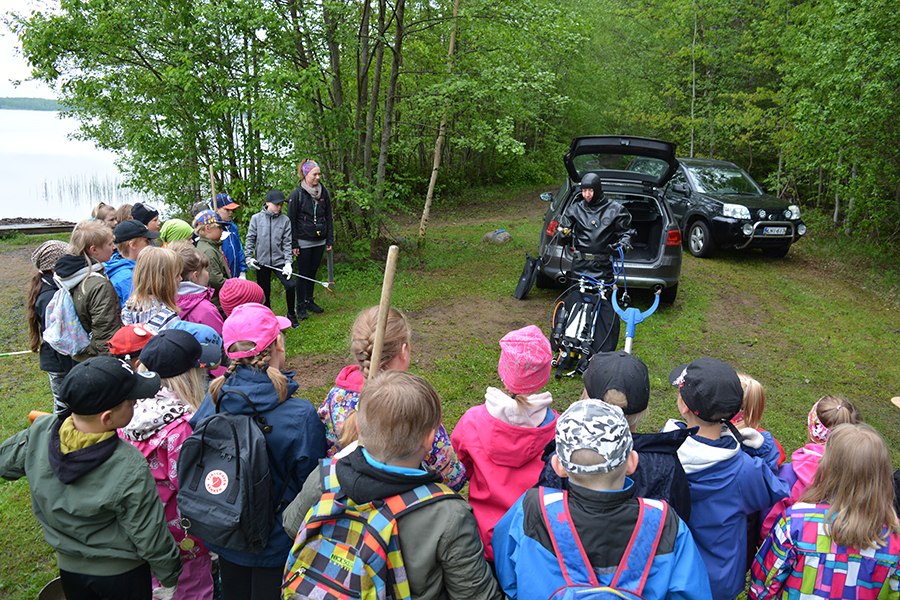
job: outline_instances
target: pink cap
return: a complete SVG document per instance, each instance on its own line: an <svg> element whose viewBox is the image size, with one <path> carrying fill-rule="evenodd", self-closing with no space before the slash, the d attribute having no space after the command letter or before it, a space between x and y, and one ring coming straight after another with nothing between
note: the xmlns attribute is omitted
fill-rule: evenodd
<svg viewBox="0 0 900 600"><path fill-rule="evenodd" d="M531 394L537 392L545 386L550 379L552 354L549 341L537 326L532 325L507 333L500 341L501 354L498 365L499 376L508 390L515 394Z"/></svg>
<svg viewBox="0 0 900 600"><path fill-rule="evenodd" d="M225 320L223 328L223 336L226 353L231 359L238 359L257 355L270 346L277 338L280 331L291 327L291 321L285 317L275 316L269 308L261 304L255 303L247 303L236 307L229 317ZM233 352L228 351L229 346L239 341L250 341L255 343L254 348L245 351Z"/></svg>

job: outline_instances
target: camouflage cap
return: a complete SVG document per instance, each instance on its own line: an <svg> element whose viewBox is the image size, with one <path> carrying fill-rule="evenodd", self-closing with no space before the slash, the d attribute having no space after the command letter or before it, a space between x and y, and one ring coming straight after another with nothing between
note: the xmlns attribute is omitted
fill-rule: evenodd
<svg viewBox="0 0 900 600"><path fill-rule="evenodd" d="M567 472L579 474L608 473L627 461L633 447L632 437L623 410L600 400L588 399L573 403L557 421L556 432L556 446L560 463ZM571 461L572 454L578 449L588 449L596 452L606 461L596 465L580 465Z"/></svg>

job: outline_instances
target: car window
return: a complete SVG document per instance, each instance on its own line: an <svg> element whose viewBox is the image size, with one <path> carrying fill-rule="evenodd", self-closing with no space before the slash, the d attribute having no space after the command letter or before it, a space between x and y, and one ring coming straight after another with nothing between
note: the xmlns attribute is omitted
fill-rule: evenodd
<svg viewBox="0 0 900 600"><path fill-rule="evenodd" d="M669 168L669 164L665 160L645 156L610 154L581 154L572 159L573 165L580 176L592 171L628 171L646 174L656 177L663 175Z"/></svg>
<svg viewBox="0 0 900 600"><path fill-rule="evenodd" d="M561 186L554 199L551 203L550 210L553 211L557 210L561 203L568 194L569 184L568 178Z"/></svg>
<svg viewBox="0 0 900 600"><path fill-rule="evenodd" d="M672 186L677 185L682 185L686 186L688 182L686 177L682 171L678 169L671 179L668 185L667 184L667 189L672 189Z"/></svg>
<svg viewBox="0 0 900 600"><path fill-rule="evenodd" d="M723 166L689 166L688 168L698 190L703 193L742 194L758 196L763 194L762 190L748 174L739 168Z"/></svg>

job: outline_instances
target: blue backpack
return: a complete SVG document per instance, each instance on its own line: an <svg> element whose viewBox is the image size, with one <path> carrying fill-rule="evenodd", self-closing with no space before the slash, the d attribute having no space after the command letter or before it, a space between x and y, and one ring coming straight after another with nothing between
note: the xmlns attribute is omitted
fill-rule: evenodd
<svg viewBox="0 0 900 600"><path fill-rule="evenodd" d="M600 585L573 524L568 508L568 491L540 487L542 515L551 539L566 585L555 591L550 600L640 600L664 527L668 508L666 501L638 498L640 505L639 516L633 533L611 582L608 586Z"/></svg>

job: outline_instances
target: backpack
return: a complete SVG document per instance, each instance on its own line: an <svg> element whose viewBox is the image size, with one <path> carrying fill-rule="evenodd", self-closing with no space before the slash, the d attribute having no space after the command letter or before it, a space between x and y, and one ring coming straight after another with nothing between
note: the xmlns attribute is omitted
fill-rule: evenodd
<svg viewBox="0 0 900 600"><path fill-rule="evenodd" d="M42 335L43 340L57 352L64 355L73 356L78 354L88 347L92 338L84 328L78 316L69 290L55 274L54 279L58 288L49 302L45 311L45 328Z"/></svg>
<svg viewBox="0 0 900 600"><path fill-rule="evenodd" d="M177 463L179 489L176 498L182 526L187 533L211 544L238 551L258 553L265 549L279 507L273 497L270 461L265 435L273 429L259 413L245 393L231 388L224 392L216 406L216 413L202 420L182 446ZM226 413L220 413L221 398L229 394L236 394L242 397L253 410L254 416ZM290 481L289 473L282 491L282 497Z"/></svg>
<svg viewBox="0 0 900 600"><path fill-rule="evenodd" d="M618 344L620 328L619 318L604 292L597 291L593 288L575 285L564 299L556 304L551 315L551 334L550 338L551 350L556 354L551 365L557 367L555 377L560 378L564 370L572 367L573 371L567 375L581 374L586 370L592 354L614 351Z"/></svg>
<svg viewBox="0 0 900 600"><path fill-rule="evenodd" d="M551 539L566 584L554 592L550 600L572 600L576 597L580 600L640 600L665 524L668 508L666 501L638 498L640 505L639 516L634 530L612 580L608 586L600 585L584 551L568 510L568 491L540 487L540 501L543 518Z"/></svg>
<svg viewBox="0 0 900 600"><path fill-rule="evenodd" d="M285 569L282 596L284 600L312 598L319 600L343 600L352 597L368 600L408 600L411 594L398 539L397 518L415 509L445 498L460 498L458 494L443 484L427 483L402 494L356 506L341 491L336 475L337 459L322 459L321 466L323 496L310 510L289 554Z"/></svg>

